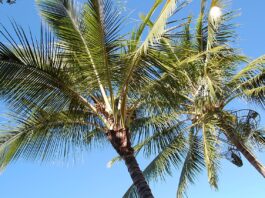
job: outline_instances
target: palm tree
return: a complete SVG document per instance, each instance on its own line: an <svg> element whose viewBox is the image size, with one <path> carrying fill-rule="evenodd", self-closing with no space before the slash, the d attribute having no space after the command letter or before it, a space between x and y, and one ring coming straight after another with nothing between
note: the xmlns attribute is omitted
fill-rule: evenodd
<svg viewBox="0 0 265 198"><path fill-rule="evenodd" d="M212 0L207 16L206 13L206 0L202 0L199 18L193 32L192 18L188 17L183 30L168 34L166 38L162 38L160 44L156 46L158 50L154 51L154 57L159 57L155 62L168 71L163 76L170 79L163 85L172 89L172 95L179 93L175 98L181 96L187 100L177 100L179 108L174 112L179 119L179 123L183 122L183 128L177 132L185 142L185 146L175 147L174 142L179 137L169 139L173 134L168 130L157 130L139 142L136 148L143 151L147 156L155 154L156 156L143 172L147 179L165 179L166 175L171 174L172 168L178 167L183 163L176 197L182 198L189 184L194 182L196 177L205 167L207 171L209 184L217 190L218 176L218 170L220 166L220 159L226 158L239 167L243 165L240 154L242 154L261 175L265 178L265 168L253 154L253 149L265 148L265 131L258 128L259 122L259 114L253 110L247 109L234 109L230 107L241 99L243 99L250 103L255 103L264 107L264 96L265 85L264 77L265 55L253 61L249 61L246 57L239 54L238 50L230 46L235 37L234 25L229 22L234 16L234 12L224 12L226 4L221 0ZM134 192L133 185L123 197L138 197ZM168 119L173 114L172 110L168 115ZM152 27L152 21L149 26Z"/></svg>
<svg viewBox="0 0 265 198"><path fill-rule="evenodd" d="M155 128L165 128L177 121L174 116L171 121L165 124L162 118L171 107L177 108L176 104L171 104L162 81L162 69L152 64L150 53L157 51L152 46L167 32L165 25L168 18L176 8L176 0L167 0L159 16L143 42L141 40L150 19L163 0L156 0L152 8L138 28L131 35L129 39L121 35L120 31L123 21L117 13L110 0L89 0L82 6L78 5L71 0L37 0L37 4L40 9L40 13L45 23L41 31L41 37L38 41L31 34L27 34L20 26L13 22L13 26L16 37L13 37L5 27L1 28L0 33L7 43L0 42L0 97L8 103L15 123L1 132L0 141L0 166L3 170L9 163L21 158L32 160L49 160L71 158L79 153L80 149L84 149L95 143L102 144L101 140L109 142L125 162L139 196L143 198L149 198L153 196L135 158L131 137L135 131L150 133ZM150 119L157 115L160 119ZM182 145L181 140L175 143ZM178 130L181 126L170 130Z"/></svg>

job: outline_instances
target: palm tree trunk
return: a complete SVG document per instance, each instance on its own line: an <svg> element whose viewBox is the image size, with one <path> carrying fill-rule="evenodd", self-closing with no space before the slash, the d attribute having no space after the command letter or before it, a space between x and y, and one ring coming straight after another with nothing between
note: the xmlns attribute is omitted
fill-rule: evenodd
<svg viewBox="0 0 265 198"><path fill-rule="evenodd" d="M137 192L140 198L154 198L154 197L148 184L146 181L144 176L141 170L140 169L138 164L134 155L126 155L128 156L124 156L123 158L128 169L128 171L133 181L133 183L137 190Z"/></svg>
<svg viewBox="0 0 265 198"><path fill-rule="evenodd" d="M229 139L236 147L244 156L255 169L265 178L265 168L257 159L249 150L238 138L233 132L233 130L225 130L226 135Z"/></svg>
<svg viewBox="0 0 265 198"><path fill-rule="evenodd" d="M146 181L144 176L138 164L134 155L134 150L131 146L130 138L130 134L128 129L120 128L121 129L114 130L110 130L107 132L107 136L112 145L117 152L123 159L128 169L128 171L133 181L133 183L136 188L138 194L140 198L154 198L154 197L148 184Z"/></svg>

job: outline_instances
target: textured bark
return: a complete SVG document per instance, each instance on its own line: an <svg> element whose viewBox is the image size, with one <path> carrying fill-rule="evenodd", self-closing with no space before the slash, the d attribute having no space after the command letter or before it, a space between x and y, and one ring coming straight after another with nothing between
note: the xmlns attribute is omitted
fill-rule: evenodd
<svg viewBox="0 0 265 198"><path fill-rule="evenodd" d="M227 130L225 131L226 135L229 139L236 147L252 165L264 178L265 176L265 168L256 158L246 147L238 138L231 130Z"/></svg>
<svg viewBox="0 0 265 198"><path fill-rule="evenodd" d="M148 184L145 179L144 175L140 169L135 157L133 148L131 147L130 136L129 130L127 129L119 128L121 129L111 130L107 131L107 136L112 145L120 156L123 158L128 169L128 171L130 175L137 190L137 192L140 198L154 198L154 197Z"/></svg>
<svg viewBox="0 0 265 198"><path fill-rule="evenodd" d="M132 155L126 155L128 156L124 156L123 158L128 169L128 171L130 175L137 190L137 192L140 198L154 198L154 196L153 196L150 188L146 181L142 172L140 169L138 164L134 156Z"/></svg>

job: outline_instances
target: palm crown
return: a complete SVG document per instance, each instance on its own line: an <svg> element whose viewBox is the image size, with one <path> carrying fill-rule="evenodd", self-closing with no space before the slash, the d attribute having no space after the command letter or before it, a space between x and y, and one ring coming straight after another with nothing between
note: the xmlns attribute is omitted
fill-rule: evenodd
<svg viewBox="0 0 265 198"><path fill-rule="evenodd" d="M178 187L177 197L183 197L189 183L194 183L196 177L205 167L208 173L208 181L212 187L217 188L218 176L218 170L220 166L220 159L225 157L237 166L242 166L241 154L254 166L261 175L265 177L265 168L253 155L252 150L256 148L264 148L265 139L263 130L258 129L259 117L257 112L247 109L231 109L230 105L241 99L264 106L264 56L252 61L248 61L247 57L240 55L237 49L230 46L235 37L234 26L229 21L235 16L235 12L223 12L225 5L224 1L213 0L206 15L206 1L202 0L200 14L193 29L192 17L188 17L182 31L174 32L161 39L156 51L157 61L168 71L163 75L171 79L164 83L173 89L181 86L181 90L173 90L171 94L178 93L177 100L181 95L184 100L179 100L178 109L174 111L175 116L179 118L178 124L182 125L173 139L171 130L157 131L139 143L137 147L142 149L147 156L156 154L155 158L143 172L148 180L155 179L165 179L165 176L172 173L172 167L176 168L183 164ZM126 193L124 197L136 197L132 186ZM174 143L180 138L186 143L178 145Z"/></svg>
<svg viewBox="0 0 265 198"><path fill-rule="evenodd" d="M96 141L109 141L126 164L136 187L140 197L152 197L151 192L142 174L134 157L134 153L143 149L148 154L159 154L144 172L147 178L156 178L170 172L171 165L177 165L186 154L186 158L184 162L178 194L181 196L189 181L193 183L193 177L206 165L211 186L217 187L217 174L221 143L235 147L264 175L264 169L249 150L248 140L264 143L264 135L252 125L255 113L250 113L249 119L240 119L237 114L227 110L225 106L238 97L243 97L263 104L263 69L264 57L254 61L236 74L238 64L248 61L227 44L233 35L230 28L225 22L231 18L232 13L213 15L205 19L205 1L202 1L201 13L198 20L195 35L191 30L191 17L184 23L184 31L178 34L175 27L165 28L166 24L171 25L176 21L168 22L168 18L176 11L176 0L167 0L157 20L153 23L150 18L163 0L156 0L149 13L142 17L143 21L129 39L120 35L120 28L123 22L109 0L90 0L81 7L70 0L37 0L41 15L47 23L50 29L42 29L41 38L37 42L30 33L28 37L23 29L14 23L13 26L18 39L13 38L3 26L0 32L9 44L0 43L0 94L16 114L13 118L17 122L15 129L4 131L0 141L0 164L3 169L9 162L20 158L46 160L69 157L79 148L85 148ZM222 1L213 0L210 8L222 6ZM147 26L150 30L144 41L139 42ZM140 143L132 149L131 143L134 139ZM185 4L180 3L179 7ZM248 125L250 130L246 130ZM129 190L128 195L132 195Z"/></svg>
<svg viewBox="0 0 265 198"><path fill-rule="evenodd" d="M2 169L10 162L20 157L31 159L47 160L56 158L67 157L71 154L76 153L76 148L83 148L100 139L108 139L114 148L125 161L136 185L139 185L139 194L143 197L152 197L151 192L144 179L133 155L134 151L131 145L130 137L134 131L145 127L144 123L140 124L139 120L148 119L148 114L159 114L165 110L158 108L159 104L170 105L164 98L164 94L158 94L163 86L156 81L161 77L161 69L151 64L148 52L151 43L155 43L166 31L164 27L167 19L172 13L176 5L175 1L167 1L161 13L145 41L141 44L140 39L150 18L162 1L157 0L144 21L128 40L120 35L122 20L110 0L90 0L82 6L77 5L71 0L37 0L41 15L50 28L41 29L41 38L36 42L31 33L28 37L23 29L14 22L13 27L18 39L13 38L3 26L0 32L9 44L0 43L0 79L1 95L16 114L13 118L16 122L15 129L4 131L1 136L0 159L0 165Z"/></svg>

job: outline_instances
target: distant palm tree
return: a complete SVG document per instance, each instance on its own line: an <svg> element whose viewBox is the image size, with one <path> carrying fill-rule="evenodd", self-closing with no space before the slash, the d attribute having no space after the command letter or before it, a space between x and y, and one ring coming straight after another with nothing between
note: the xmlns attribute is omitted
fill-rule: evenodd
<svg viewBox="0 0 265 198"><path fill-rule="evenodd" d="M15 122L12 129L2 131L0 138L0 164L1 170L11 162L21 158L32 160L53 160L59 158L71 158L79 153L79 149L85 148L94 143L102 144L101 140L108 140L124 161L140 197L149 198L153 196L135 158L130 136L136 131L149 133L155 128L165 127L169 125L161 120L155 120L152 115L164 115L172 105L167 98L166 89L163 85L161 75L163 73L162 69L152 64L150 53L156 51L151 44L157 43L162 36L166 34L165 23L176 7L176 0L167 0L159 16L143 42L140 40L149 21L155 11L163 0L156 0L153 6L141 25L132 34L130 39L121 36L120 31L123 23L110 0L89 0L82 6L77 5L71 0L36 0L42 17L47 23L52 33L42 28L40 41L36 41L31 34L27 36L24 30L14 22L13 26L17 37L13 38L5 27L1 28L0 33L7 43L0 42L0 96L8 103L10 108L14 113L12 118ZM175 143L182 144L181 138Z"/></svg>
<svg viewBox="0 0 265 198"><path fill-rule="evenodd" d="M137 150L143 150L147 156L157 154L154 159L143 172L147 179L165 179L166 174L171 174L172 167L179 167L183 160L183 166L180 177L177 196L181 198L186 190L189 183L194 183L194 179L203 168L207 168L209 184L217 189L219 163L221 158L225 157L239 167L243 165L240 155L241 153L261 175L265 178L265 168L252 153L252 148L265 148L265 131L258 129L259 117L257 111L245 109L233 109L232 105L242 99L250 103L254 102L264 107L265 95L265 55L251 62L244 56L239 55L238 51L230 46L235 37L234 26L228 22L235 16L234 12L224 12L225 4L220 0L212 0L208 15L205 16L206 0L202 0L200 14L196 24L195 32L192 28L192 18L188 17L187 22L183 24L184 28L181 32L173 32L165 37L157 47L152 60L158 57L156 63L168 69L163 78L169 78L165 86L173 90L171 94L178 93L177 100L180 95L187 100L178 100L178 108L174 113L183 124L183 128L178 132L185 141L186 147L177 147L174 143L178 137L172 138L172 130L157 130L147 136L136 146ZM132 186L123 197L137 197ZM148 21L151 28L152 22ZM169 120L173 111L168 116Z"/></svg>

